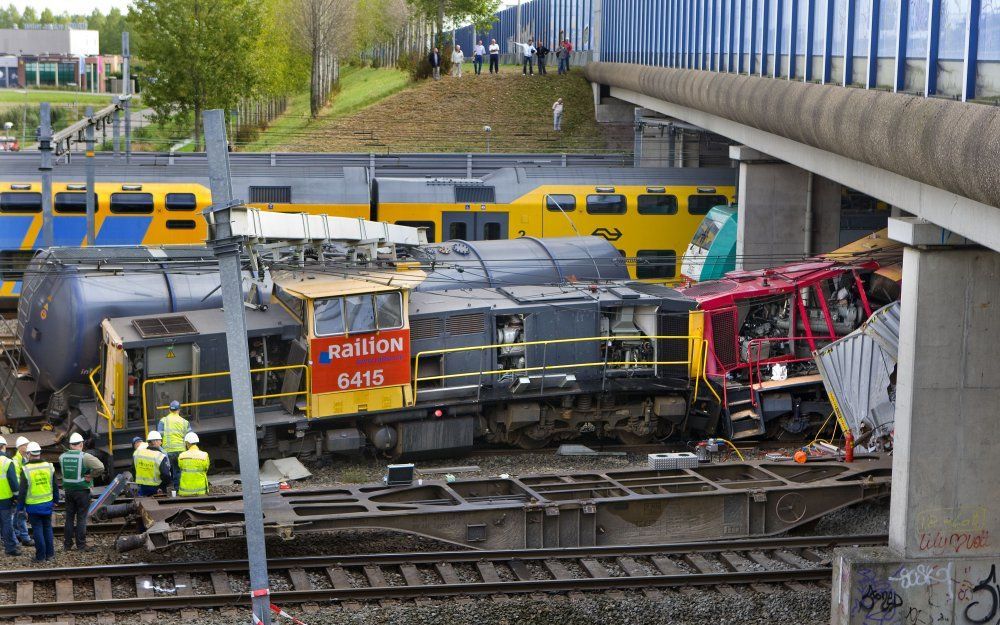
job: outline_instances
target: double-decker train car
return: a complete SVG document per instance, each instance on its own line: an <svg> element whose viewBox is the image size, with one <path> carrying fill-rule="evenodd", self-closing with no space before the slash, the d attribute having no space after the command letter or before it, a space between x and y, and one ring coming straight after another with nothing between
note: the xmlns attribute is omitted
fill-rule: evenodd
<svg viewBox="0 0 1000 625"><path fill-rule="evenodd" d="M568 167L505 167L477 178L373 178L365 167L332 167L307 164L276 167L236 162L233 170L234 193L252 206L268 210L351 217L424 227L430 242L451 239L482 240L591 234L605 238L631 260L627 265L633 277L669 281L678 278L677 262L703 215L715 204L728 202L734 192L735 170L727 168L644 169ZM95 242L96 246L192 244L204 242L207 228L202 212L211 202L204 170L151 165L146 168L129 168L127 177L103 170L96 183ZM24 269L35 251L45 246L41 186L39 180L0 181L0 301L15 306ZM86 194L83 182L59 177L53 185L53 246L83 246L87 243Z"/></svg>
<svg viewBox="0 0 1000 625"><path fill-rule="evenodd" d="M805 435L816 429L827 407L818 376L811 375L811 351L858 326L870 308L895 295L899 249L876 237L832 256L758 272L731 273L724 279L681 289L631 279L614 245L598 237L543 239L524 237L507 241L454 241L416 246L405 258L356 264L312 263L302 268L274 265L257 301L269 291L271 306L251 306L246 316L261 453L266 456L349 451L369 446L392 455L465 448L479 439L531 448L589 433L629 442L730 433L733 437ZM4 398L6 424L16 430L51 430L55 439L82 430L106 452L127 462L129 437L151 428L171 400L178 400L219 459L234 458L224 318L218 307L218 274L201 249L54 249L41 252L29 270L17 320L29 376L11 376L17 401Z"/></svg>

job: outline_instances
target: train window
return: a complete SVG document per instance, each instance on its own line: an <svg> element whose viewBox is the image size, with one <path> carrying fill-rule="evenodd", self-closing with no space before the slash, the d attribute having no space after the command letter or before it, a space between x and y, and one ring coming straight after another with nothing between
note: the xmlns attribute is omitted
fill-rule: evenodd
<svg viewBox="0 0 1000 625"><path fill-rule="evenodd" d="M191 193L168 193L165 197L165 206L167 210L175 211L186 210L195 210L197 207L197 200L195 194Z"/></svg>
<svg viewBox="0 0 1000 625"><path fill-rule="evenodd" d="M587 212L590 214L625 214L627 210L627 201L625 196L620 194L602 194L598 195L587 195Z"/></svg>
<svg viewBox="0 0 1000 625"><path fill-rule="evenodd" d="M454 189L456 203L473 203L477 204L490 203L496 203L495 187L491 186L456 186Z"/></svg>
<svg viewBox="0 0 1000 625"><path fill-rule="evenodd" d="M501 239L501 225L497 222L489 222L484 224L484 240L496 240Z"/></svg>
<svg viewBox="0 0 1000 625"><path fill-rule="evenodd" d="M343 334L345 330L343 311L343 299L339 297L320 299L315 300L314 305L314 319L315 333L321 336Z"/></svg>
<svg viewBox="0 0 1000 625"><path fill-rule="evenodd" d="M723 205L728 205L728 200L725 196L717 195L693 195L688 197L688 213L694 215L706 215L713 207Z"/></svg>
<svg viewBox="0 0 1000 625"><path fill-rule="evenodd" d="M374 331L376 329L375 314L375 309L373 303L373 299L371 295L367 295L346 296L344 299L345 303L348 332L353 333Z"/></svg>
<svg viewBox="0 0 1000 625"><path fill-rule="evenodd" d="M435 242L435 224L431 221L410 221L403 220L394 222L398 225L406 226L425 229L428 242L431 243Z"/></svg>
<svg viewBox="0 0 1000 625"><path fill-rule="evenodd" d="M0 252L0 275L4 281L19 281L23 279L24 273L34 255L34 250L9 250Z"/></svg>
<svg viewBox="0 0 1000 625"><path fill-rule="evenodd" d="M151 214L153 211L153 197L151 193L115 193L111 194L110 207L111 212L117 214Z"/></svg>
<svg viewBox="0 0 1000 625"><path fill-rule="evenodd" d="M0 194L0 212L11 213L35 213L42 211L42 193L4 192Z"/></svg>
<svg viewBox="0 0 1000 625"><path fill-rule="evenodd" d="M191 230L195 229L197 225L195 220L167 220L166 225L167 229L186 230Z"/></svg>
<svg viewBox="0 0 1000 625"><path fill-rule="evenodd" d="M55 194L54 206L54 210L59 213L78 214L86 214L86 194L83 192L61 192ZM94 207L95 213L98 209L98 197L94 193Z"/></svg>
<svg viewBox="0 0 1000 625"><path fill-rule="evenodd" d="M554 194L552 195L546 195L546 209L550 211L556 211L571 212L576 210L576 198L574 195L564 194Z"/></svg>
<svg viewBox="0 0 1000 625"><path fill-rule="evenodd" d="M401 295L398 291L389 293L375 294L375 302L377 321L377 325L380 330L401 328L403 324Z"/></svg>
<svg viewBox="0 0 1000 625"><path fill-rule="evenodd" d="M300 321L304 318L304 300L293 296L279 286L275 285L273 292L276 298ZM317 303L317 311L319 307Z"/></svg>
<svg viewBox="0 0 1000 625"><path fill-rule="evenodd" d="M672 250L639 250L636 255L637 260L636 267L636 276L640 279L658 279L671 278L676 275L676 252Z"/></svg>
<svg viewBox="0 0 1000 625"><path fill-rule="evenodd" d="M460 239L467 239L467 225L462 222L453 222L449 224L448 237L449 240Z"/></svg>
<svg viewBox="0 0 1000 625"><path fill-rule="evenodd" d="M638 195L637 208L639 214L668 215L673 215L678 213L678 205L676 196L672 195Z"/></svg>

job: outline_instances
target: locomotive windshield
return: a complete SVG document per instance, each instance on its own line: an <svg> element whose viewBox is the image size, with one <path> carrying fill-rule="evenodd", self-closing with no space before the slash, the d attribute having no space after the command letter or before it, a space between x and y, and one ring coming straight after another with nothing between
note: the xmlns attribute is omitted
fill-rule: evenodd
<svg viewBox="0 0 1000 625"><path fill-rule="evenodd" d="M400 292L363 294L340 297L321 298L314 301L314 328L317 336L327 336L347 333L351 334L401 328L403 324L402 299Z"/></svg>

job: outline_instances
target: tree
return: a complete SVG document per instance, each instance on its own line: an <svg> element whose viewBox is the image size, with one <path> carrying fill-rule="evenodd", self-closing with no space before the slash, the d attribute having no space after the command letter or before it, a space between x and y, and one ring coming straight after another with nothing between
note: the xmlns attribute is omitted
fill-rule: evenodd
<svg viewBox="0 0 1000 625"><path fill-rule="evenodd" d="M19 26L21 22L21 16L19 11L15 5L11 4L5 9L0 9L0 28L12 28L15 26Z"/></svg>
<svg viewBox="0 0 1000 625"><path fill-rule="evenodd" d="M126 16L116 7L110 10L106 16L101 16L97 24L91 24L90 27L99 31L100 49L104 54L121 54L121 37L123 31L128 30ZM131 47L135 47L134 39ZM100 14L95 9L95 13Z"/></svg>
<svg viewBox="0 0 1000 625"><path fill-rule="evenodd" d="M492 23L493 17L500 5L500 0L408 0L417 12L436 21L438 36L444 31L445 21L456 22L470 21L479 28Z"/></svg>
<svg viewBox="0 0 1000 625"><path fill-rule="evenodd" d="M157 120L164 121L176 115L192 115L196 151L202 147L202 113L209 108L232 108L243 97L251 96L257 91L261 74L255 65L257 41L261 33L262 1L255 0L136 0L129 16L130 27L140 36L134 54L143 58L145 68L141 78L143 86L143 103L153 109Z"/></svg>
<svg viewBox="0 0 1000 625"><path fill-rule="evenodd" d="M44 8L39 19L40 23L45 24L55 24L56 20L55 16L52 10L48 8Z"/></svg>
<svg viewBox="0 0 1000 625"><path fill-rule="evenodd" d="M21 23L22 27L26 24L39 22L39 18L34 8L28 5L24 10L21 16Z"/></svg>
<svg viewBox="0 0 1000 625"><path fill-rule="evenodd" d="M310 58L310 107L312 116L316 117L327 101L337 78L338 59L345 53L354 49L355 44L354 19L356 15L356 0L291 0L289 4L289 16L295 39Z"/></svg>

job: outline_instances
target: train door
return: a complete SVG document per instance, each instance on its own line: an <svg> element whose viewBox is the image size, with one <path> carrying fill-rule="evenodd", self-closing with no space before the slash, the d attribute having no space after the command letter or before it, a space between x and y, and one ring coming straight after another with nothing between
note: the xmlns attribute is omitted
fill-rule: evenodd
<svg viewBox="0 0 1000 625"><path fill-rule="evenodd" d="M444 211L442 215L442 233L441 240L461 239L466 240L492 240L509 238L509 213L502 212Z"/></svg>

